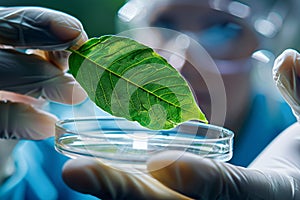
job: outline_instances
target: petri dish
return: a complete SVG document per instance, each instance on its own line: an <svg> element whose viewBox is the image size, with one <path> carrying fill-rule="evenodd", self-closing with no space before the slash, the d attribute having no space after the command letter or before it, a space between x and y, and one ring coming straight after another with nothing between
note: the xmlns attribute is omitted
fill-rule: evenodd
<svg viewBox="0 0 300 200"><path fill-rule="evenodd" d="M129 121L123 118L111 117L89 117L68 119L57 121L55 129L55 149L59 152L71 158L84 157L91 157L99 159L102 162L111 166L124 167L131 167L143 170L146 166L147 159L152 156L163 151L173 150L192 153L200 156L226 162L231 159L233 151L232 147L234 134L232 131L225 128L209 124L193 121L184 122L173 129L167 130L152 130L142 127L136 122Z"/></svg>

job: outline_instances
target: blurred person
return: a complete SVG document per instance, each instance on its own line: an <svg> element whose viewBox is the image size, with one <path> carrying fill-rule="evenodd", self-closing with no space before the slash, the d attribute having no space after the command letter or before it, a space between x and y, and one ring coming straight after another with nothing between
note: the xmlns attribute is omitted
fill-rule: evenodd
<svg viewBox="0 0 300 200"><path fill-rule="evenodd" d="M3 127L1 137L8 139L33 139L38 140L51 136L53 132L53 122L60 118L68 117L70 111L64 105L52 102L43 107L43 111L38 109L39 103L36 99L10 92L15 92L36 97L42 96L44 98L65 103L76 104L77 112L83 115L94 113L94 105L86 98L84 93L80 88L65 72L64 62L66 58L64 53L57 53L81 41L80 37L85 38L80 22L69 16L59 12L58 13L48 10L19 8L12 10L8 9L2 9L4 19L15 19L12 21L6 20L3 26L3 38L1 42L5 45L22 47L16 51L11 49L2 50L3 56L3 83L1 90L10 91L1 93L3 108L1 112ZM83 195L70 191L57 176L61 171L60 167L66 158L55 153L53 146L53 139L37 142L28 141L19 143L19 148L14 152L13 157L2 157L6 166L2 172L2 185L0 191L1 197L11 199L68 199L77 199L92 198L91 196ZM77 178L90 166L97 168L91 174L96 178L104 178L99 176L102 166L97 163L91 162L92 164L75 160L65 166L65 180L82 193L81 183L89 187L92 179L88 179L86 183L82 180L79 184ZM15 27L6 24L15 24L18 18L21 26L24 18L29 19L36 19L26 21L32 23L23 30L20 39L13 34L8 34ZM143 176L136 177L142 182L137 181L129 175L118 174L113 171L122 181L117 182L124 185L120 188L113 188L117 193L128 186L126 180L131 180L135 183L144 183ZM71 91L69 87L78 89L79 95L77 100L64 99L60 94ZM2 140L7 147L3 148L6 152L0 155L9 155L16 142L9 140ZM34 51L35 55L24 54L22 49L47 49L50 53ZM96 194L89 191L100 189L100 184L95 188L91 187L82 192ZM67 34L69 29L73 30L73 26L77 27L74 33ZM34 85L28 77L36 78ZM9 62L15 68L6 68ZM49 110L56 116L43 112ZM38 34L31 30L41 30ZM33 69L28 70L28 62ZM74 177L74 182L67 181ZM134 192L134 187L127 192ZM57 71L55 66L63 69ZM57 76L65 78L52 79ZM7 125L7 121L15 122ZM56 22L62 26L55 26ZM98 111L97 115L104 114ZM52 106L57 107L53 111ZM48 24L52 25L49 30ZM111 182L115 180L110 177ZM86 111L86 107L91 109ZM36 126L38 121L40 126ZM144 187L139 187L143 191ZM104 184L102 189L107 186ZM71 97L67 95L63 97ZM21 121L25 119L29 121ZM160 186L164 186L156 182Z"/></svg>
<svg viewBox="0 0 300 200"><path fill-rule="evenodd" d="M248 166L255 157L284 129L295 121L289 106L285 103L272 83L271 70L275 56L290 43L284 34L294 22L292 16L287 16L295 4L293 1L263 1L254 6L246 1L225 1L207 0L203 1L191 0L186 1L174 0L158 0L150 1L130 0L118 11L118 20L119 34L124 34L134 38L139 41L153 47L175 67L185 78L190 84L200 107L207 116L210 123L227 127L235 132L234 155L230 162L242 166ZM215 64L207 63L207 55L202 53L201 47L197 47L197 43L205 49ZM182 34L189 38L187 44L178 41ZM296 38L295 30L288 35ZM286 20L292 17L292 21ZM221 91L223 86L225 92Z"/></svg>

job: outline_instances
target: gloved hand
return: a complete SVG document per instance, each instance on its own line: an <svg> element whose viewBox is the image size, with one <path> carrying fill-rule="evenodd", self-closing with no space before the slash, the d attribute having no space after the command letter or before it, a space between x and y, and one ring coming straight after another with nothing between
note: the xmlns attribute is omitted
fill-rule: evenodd
<svg viewBox="0 0 300 200"><path fill-rule="evenodd" d="M259 156L248 168L239 167L233 165L199 157L188 153L176 152L171 151L155 155L148 162L147 166L148 170L148 174L144 174L119 170L107 166L95 160L83 159L69 160L64 167L63 172L63 177L66 183L74 189L84 193L88 193L103 199L207 199L211 200L218 199L239 200L244 199L287 200L300 199L300 156L299 152L300 144L300 123L295 123L280 134ZM276 59L274 66L274 79L299 119L299 96L298 83L300 66L299 55L296 51L287 50Z"/></svg>
<svg viewBox="0 0 300 200"><path fill-rule="evenodd" d="M299 121L300 117L300 78L299 80L300 74L300 55L296 50L290 49L286 49L276 60L273 69L273 75L276 85L288 104L289 104L292 110L298 121Z"/></svg>
<svg viewBox="0 0 300 200"><path fill-rule="evenodd" d="M68 48L75 48L85 41L87 37L80 22L75 18L64 13L44 8L36 7L9 7L5 8L1 7L0 10L0 164L0 183L13 170L8 170L12 164L10 156L14 145L16 144L16 140L6 140L9 139L23 139L40 140L54 135L54 124L58 118L40 109L46 100L55 101L68 104L75 104L83 101L86 97L86 93L73 78L72 76L66 73L68 67L67 60L69 53L65 50Z"/></svg>

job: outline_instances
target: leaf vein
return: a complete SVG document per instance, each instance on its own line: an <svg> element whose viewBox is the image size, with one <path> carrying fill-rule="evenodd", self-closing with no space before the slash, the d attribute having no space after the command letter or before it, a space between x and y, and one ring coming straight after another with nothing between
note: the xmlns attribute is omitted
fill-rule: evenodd
<svg viewBox="0 0 300 200"><path fill-rule="evenodd" d="M168 101L164 99L162 99L158 96L145 88L140 86L140 85L137 84L128 79L123 77L111 70L110 70L107 68L101 65L100 65L88 57L84 55L80 52L75 50L75 51L73 50L74 53L78 55L87 59L87 60L95 65L100 67L112 74L113 74L118 77L125 80L127 82L133 85L134 85L139 88L148 93L153 94L151 95L158 97L156 98L160 99L165 102L169 104L175 106L173 107L178 107L178 106L173 104L173 103Z"/></svg>

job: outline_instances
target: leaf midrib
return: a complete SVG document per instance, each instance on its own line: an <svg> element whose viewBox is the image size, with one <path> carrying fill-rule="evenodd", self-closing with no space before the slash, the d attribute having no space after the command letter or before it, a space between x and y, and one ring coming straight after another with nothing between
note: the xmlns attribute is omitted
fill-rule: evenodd
<svg viewBox="0 0 300 200"><path fill-rule="evenodd" d="M88 57L87 57L81 53L79 51L70 49L71 52L83 57L97 66L101 67L102 69L106 70L112 74L113 74L118 77L122 79L123 79L129 83L130 83L135 86L151 94L159 99L160 99L165 102L177 108L179 108L181 107L176 105L175 104L164 99L148 90L147 89L140 86L133 82L128 79L125 78L111 70L110 70L95 62L91 59ZM183 110L185 110L189 112L192 112L186 109ZM144 60L140 61L141 62ZM154 54L153 56L155 56ZM181 108L182 109L184 108Z"/></svg>

